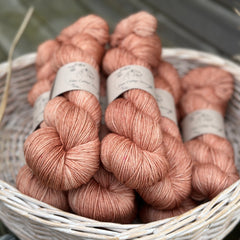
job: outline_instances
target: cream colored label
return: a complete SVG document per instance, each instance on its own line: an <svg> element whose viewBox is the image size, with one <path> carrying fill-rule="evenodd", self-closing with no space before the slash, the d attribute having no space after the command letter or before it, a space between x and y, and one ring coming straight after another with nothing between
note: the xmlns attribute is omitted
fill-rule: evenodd
<svg viewBox="0 0 240 240"><path fill-rule="evenodd" d="M65 65L58 70L54 84L51 94L51 99L64 93L69 91L76 90L83 90L87 91L91 93L99 100L99 87L100 81L98 72L90 65L86 63L82 62L74 62Z"/></svg>
<svg viewBox="0 0 240 240"><path fill-rule="evenodd" d="M33 131L35 131L44 119L44 111L45 107L48 102L50 98L50 91L48 91L39 96L36 101L34 105L33 114Z"/></svg>
<svg viewBox="0 0 240 240"><path fill-rule="evenodd" d="M168 118L173 121L177 124L177 117L176 112L174 99L172 95L167 91L160 89L156 88L155 91L156 99L162 116Z"/></svg>
<svg viewBox="0 0 240 240"><path fill-rule="evenodd" d="M131 89L141 89L149 93L153 96L155 97L154 80L153 76L150 70L142 66L136 65L130 65L121 68L117 70L110 75L107 80L107 87L108 103L110 103L115 99L121 95L123 93Z"/></svg>
<svg viewBox="0 0 240 240"><path fill-rule="evenodd" d="M221 137L225 138L224 124L224 120L221 114L213 110L206 109L204 110L198 110L191 113L185 117L181 124L183 135L183 139L184 141L188 141L198 136L205 134L214 134Z"/></svg>
<svg viewBox="0 0 240 240"><path fill-rule="evenodd" d="M101 123L104 124L105 124L105 112L108 104L107 103L107 97L105 96L100 96L100 103L102 112L102 116Z"/></svg>

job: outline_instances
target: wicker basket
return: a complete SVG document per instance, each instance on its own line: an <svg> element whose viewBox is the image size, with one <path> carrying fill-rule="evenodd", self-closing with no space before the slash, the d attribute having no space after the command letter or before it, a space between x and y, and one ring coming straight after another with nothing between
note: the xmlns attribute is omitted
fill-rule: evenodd
<svg viewBox="0 0 240 240"><path fill-rule="evenodd" d="M221 239L225 236L236 226L240 219L240 181L235 183L211 201L199 206L192 210L180 216L146 224L131 224L125 225L101 222L89 219L59 210L22 194L15 187L15 180L18 170L25 163L23 152L23 144L26 137L31 132L32 116L32 110L27 101L27 93L35 81L35 69L34 65L36 54L32 53L21 57L15 60L13 64L13 73L11 83L11 88L8 103L0 134L0 218L10 230L14 232L20 239L62 239L165 239ZM192 68L209 64L218 66L232 73L235 78L235 89L234 94L229 104L227 116L225 120L227 137L231 141L234 148L236 164L240 170L240 67L229 61L213 55L193 50L179 49L164 49L163 54L163 58L173 64L178 70L181 76ZM2 94L7 67L7 63L0 64L0 95Z"/></svg>

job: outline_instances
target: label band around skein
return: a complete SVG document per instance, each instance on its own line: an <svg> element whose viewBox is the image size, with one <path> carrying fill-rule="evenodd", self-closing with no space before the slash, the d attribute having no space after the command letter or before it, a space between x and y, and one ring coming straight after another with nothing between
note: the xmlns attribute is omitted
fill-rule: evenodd
<svg viewBox="0 0 240 240"><path fill-rule="evenodd" d="M154 79L152 74L150 70L142 66L138 65L129 65L121 68L115 71L108 77L107 82L107 88L108 104L109 104L118 97L125 92L132 89L141 89L149 93L153 96L155 97Z"/></svg>
<svg viewBox="0 0 240 240"><path fill-rule="evenodd" d="M34 104L33 113L33 131L35 131L39 126L44 119L44 111L45 107L48 102L50 98L50 91L49 91L40 95L37 99Z"/></svg>
<svg viewBox="0 0 240 240"><path fill-rule="evenodd" d="M100 77L96 69L89 64L82 62L73 62L65 65L60 68L59 69L57 73L51 93L51 99L64 93L69 91L76 90L82 90L90 92L92 94L99 100Z"/></svg>
<svg viewBox="0 0 240 240"><path fill-rule="evenodd" d="M162 116L167 118L173 121L177 126L177 117L175 105L174 99L172 95L169 92L162 89L156 88L155 91L156 99Z"/></svg>
<svg viewBox="0 0 240 240"><path fill-rule="evenodd" d="M191 113L186 116L183 120L181 124L183 137L183 141L185 142L204 134L213 134L221 137L226 138L224 128L224 120L222 115L218 112L213 110L208 109L204 109L202 110L198 110Z"/></svg>

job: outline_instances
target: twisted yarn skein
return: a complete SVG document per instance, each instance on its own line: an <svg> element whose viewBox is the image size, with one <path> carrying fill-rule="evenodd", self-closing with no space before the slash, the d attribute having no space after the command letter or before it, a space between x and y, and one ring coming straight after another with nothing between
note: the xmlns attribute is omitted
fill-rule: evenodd
<svg viewBox="0 0 240 240"><path fill-rule="evenodd" d="M24 150L26 161L28 165L36 176L46 185L54 189L67 190L78 187L83 184L88 182L97 170L99 166L99 160L100 142L98 137L101 115L101 109L98 101L95 96L88 92L83 90L76 90L68 92L49 101L45 109L44 116L45 126L37 130L29 136L24 145ZM108 25L104 20L98 17L101 22L105 23L102 29L105 34L105 41L95 34L95 27L92 33L90 28L86 34L82 32L78 33L70 39L61 45L54 55L52 61L52 66L55 72L62 66L69 63L78 61L88 63L98 71L98 64L104 52L103 43L105 44L108 37ZM91 24L91 16L83 21L78 25L79 29L86 27L85 20L90 24L87 26L95 26L95 24ZM92 23L96 23L96 18L94 15ZM81 44L87 40L88 44Z"/></svg>
<svg viewBox="0 0 240 240"><path fill-rule="evenodd" d="M184 143L193 160L193 167L192 186L193 190L192 194L192 198L200 201L205 200L209 200L213 198L222 191L238 180L239 177L234 162L234 154L233 149L229 141L222 137L212 134L204 134ZM233 91L233 78L229 73L219 68L212 66L202 67L192 70L182 78L182 86L184 93L180 102L180 110L182 118L194 111L202 109L209 109L217 111L224 116L226 109L227 103L231 96Z"/></svg>
<svg viewBox="0 0 240 240"><path fill-rule="evenodd" d="M156 101L154 97L145 91L138 89L131 89L124 93L120 97L109 104L106 110L105 117L106 124L112 133L108 134L102 141L101 148L101 160L106 170L113 173L120 182L133 189L151 185L157 181L163 178L167 171L169 164L165 157L165 152L163 147L163 138L160 123L161 115ZM155 34L156 30L157 20L152 16L145 12L140 12L129 17L123 20L117 25L116 30L111 37L111 43L116 47L108 50L103 60L103 68L107 75L124 66L131 65L139 65L147 68L151 71L153 67L157 66L160 60L161 50L161 43ZM119 29L124 29L127 28L126 33L117 31ZM145 20L148 23L146 28Z"/></svg>
<svg viewBox="0 0 240 240"><path fill-rule="evenodd" d="M62 210L67 211L70 209L68 203L67 194L66 192L54 190L47 187L38 180L33 174L30 168L26 165L24 165L20 170L17 177L16 181L16 185L19 190L20 191L25 194L38 200L44 202Z"/></svg>
<svg viewBox="0 0 240 240"><path fill-rule="evenodd" d="M76 33L93 36L97 39L100 44L104 46L108 41L109 39L108 29L109 29L107 24L105 20L98 16L93 14L91 14L84 17L79 18L77 21L72 24L61 31L61 32L57 38L57 40L61 42L65 42L73 37Z"/></svg>
<svg viewBox="0 0 240 240"><path fill-rule="evenodd" d="M101 150L101 157L104 167L115 175L119 181L132 188L137 190L144 200L156 207L163 209L176 207L190 194L191 186L191 160L183 145L179 131L175 123L168 119L161 117L159 110L156 105L155 99L143 90L134 89L126 92L119 98L110 103L106 111L105 121L108 127L112 132L103 139ZM109 74L115 70L125 65L136 64L147 67L155 73L155 78L158 86L170 91L175 96L175 101L179 100L181 92L178 75L175 69L166 63L160 63L161 45L160 40L156 35L153 30L144 32L145 27L141 27L141 21L136 22L133 18L140 19L144 22L146 18L150 29L156 29L156 23L154 18L146 13L141 12L126 19L120 22L117 27L111 38L111 42L115 47L107 52L103 61L103 68ZM116 31L123 28L129 35L119 32ZM134 33L140 29L140 36ZM129 26L134 29L126 29Z"/></svg>
<svg viewBox="0 0 240 240"><path fill-rule="evenodd" d="M82 216L94 219L101 221L110 222L126 223L130 223L134 220L137 211L134 191L119 182L114 176L114 175L106 171L104 168L100 167L96 174L93 177L87 184L83 185L76 189L70 190L68 196L68 200L72 210L76 213ZM106 78L102 75L101 77L100 94L102 98L102 109L104 109L104 97L106 97ZM102 122L99 134L101 139L103 139L105 135L109 133L109 132L103 120Z"/></svg>
<svg viewBox="0 0 240 240"><path fill-rule="evenodd" d="M135 195L134 190L130 189L124 185L119 182L112 174L100 167L100 168L90 181L86 184L76 189L70 190L68 195L68 199L71 209L76 213L82 216L94 219L101 221L110 222L126 223L130 223L135 219L137 207L136 209Z"/></svg>
<svg viewBox="0 0 240 240"><path fill-rule="evenodd" d="M36 61L37 82L33 85L32 89L29 91L28 96L28 102L33 106L38 97L42 94L46 92L51 90L52 84L56 74L53 70L51 64L52 57L55 51L59 48L60 44L58 41L54 40L47 40L38 47Z"/></svg>
<svg viewBox="0 0 240 240"><path fill-rule="evenodd" d="M160 121L161 123L161 128L163 135L163 147L165 150L165 156L170 165L167 173L165 177L151 186L143 188L137 190L144 201L158 209L170 209L177 208L185 199L189 197L191 190L192 162L189 154L186 150L184 145L177 125L170 119L162 116ZM155 87L169 92L173 97L176 105L180 99L181 93L181 89L179 75L173 66L169 63L161 61L157 70L157 73L155 77Z"/></svg>
<svg viewBox="0 0 240 240"><path fill-rule="evenodd" d="M64 43L70 43L71 45L71 40L75 35L79 34L94 35L103 46L107 42L109 37L106 33L106 22L101 18L95 15L91 14L80 18L75 22L61 31L61 32L57 38L53 40L48 40L43 43L38 47L36 63L37 75L37 81L29 93L28 99L30 104L33 105L37 98L39 96L46 91L50 90L56 75L56 69L53 68L52 63L52 58L57 49ZM88 45L88 41L82 41L82 44ZM100 64L101 56L98 60L98 64ZM83 45L81 49L85 49Z"/></svg>

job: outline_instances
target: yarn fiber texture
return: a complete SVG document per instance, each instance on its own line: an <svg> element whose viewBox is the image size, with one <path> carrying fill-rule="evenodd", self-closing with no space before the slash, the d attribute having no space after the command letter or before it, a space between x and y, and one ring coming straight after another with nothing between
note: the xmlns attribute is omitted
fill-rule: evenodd
<svg viewBox="0 0 240 240"><path fill-rule="evenodd" d="M192 194L192 198L199 201L212 199L226 188L239 179L238 173L234 163L234 154L232 146L228 140L219 136L212 134L204 134L184 143L193 161L193 167L192 186L193 190ZM224 117L227 104L233 92L233 78L229 73L219 68L212 66L193 69L182 78L182 86L184 93L180 102L180 110L182 118L183 118L192 112L203 109L209 109L217 111Z"/></svg>
<svg viewBox="0 0 240 240"><path fill-rule="evenodd" d="M46 186L35 176L33 174L32 170L25 164L19 171L16 179L16 183L18 190L27 195L65 211L71 210L70 209L68 204L67 195L64 191L54 190ZM31 89L28 94L28 102L33 106L38 97L45 92L50 91L56 74L53 70L51 66L51 62L52 56L57 49L59 48L60 44L57 40L48 40L41 44L40 44L37 50L36 65L35 63L36 71L36 76L37 80ZM44 127L45 123L43 121L39 126Z"/></svg>
<svg viewBox="0 0 240 240"><path fill-rule="evenodd" d="M138 89L132 89L122 94L122 96L110 103L106 109L105 118L106 125L112 133L108 134L102 141L101 148L101 159L104 166L107 170L113 173L120 182L133 189L145 186L150 186L165 175L169 165L165 158L164 151L161 145L162 141L162 134L159 122L161 116L155 98L145 91ZM118 45L107 51L103 61L103 70L109 75L116 70L124 66L131 65L138 65L146 67L151 71L152 66L157 66L161 53L161 42L156 40L156 19L148 13L140 12L129 17L123 20L117 25L116 29L111 37L111 43L117 41ZM141 27L141 23L146 19L149 28L144 31L145 27ZM120 29L129 28L122 32L116 30ZM141 29L140 34L137 29ZM149 29L154 29L150 32L149 33ZM142 19L137 22L136 19ZM151 42L154 38L154 44Z"/></svg>
<svg viewBox="0 0 240 240"><path fill-rule="evenodd" d="M68 200L71 207L72 211L82 216L106 222L131 223L136 216L137 210L137 206L135 198L135 192L118 181L114 176L114 175L108 172L101 166L95 174L91 180L86 184L83 185L76 189L70 190L68 196ZM106 97L106 81L105 77L101 74L100 95L100 99ZM109 132L104 122L102 120L99 135L101 141L105 135L109 133ZM106 108L102 106L102 109Z"/></svg>
<svg viewBox="0 0 240 240"><path fill-rule="evenodd" d="M165 150L165 155L169 164L169 168L164 178L148 187L137 189L138 192L145 202L146 202L157 209L169 209L178 208L185 199L188 198L191 192L192 164L191 158L184 145L177 125L172 120L162 116L160 120L161 128L163 135L163 147ZM180 78L175 68L169 63L161 61L157 70L157 73L155 77L155 87L169 92L173 97L176 104L179 102L181 94Z"/></svg>
<svg viewBox="0 0 240 240"><path fill-rule="evenodd" d="M100 168L91 180L86 184L76 189L70 190L68 196L69 203L72 210L76 213L82 216L94 219L101 221L110 222L127 223L131 223L134 219L136 215L137 211L137 207L135 200L135 194L133 190L120 183L112 174L100 167Z"/></svg>
<svg viewBox="0 0 240 240"><path fill-rule="evenodd" d="M40 180L48 187L58 190L67 190L79 187L79 186L88 182L98 169L99 165L100 143L98 135L101 117L101 110L100 105L95 96L88 92L83 90L76 90L68 92L49 101L44 112L44 125L28 137L24 145L24 152L27 164L32 170L34 174ZM74 28L77 27L70 35L63 33L64 37L64 41L53 55L51 62L53 72L57 72L58 69L65 64L78 61L88 63L98 71L100 62L104 52L104 46L108 38L108 25L104 20L97 16L91 15L78 21ZM96 19L98 19L101 26L101 32L105 34L103 39L101 34L96 34ZM81 30L88 27L87 31ZM76 29L81 29L77 32L76 33ZM93 31L90 30L92 25Z"/></svg>
<svg viewBox="0 0 240 240"><path fill-rule="evenodd" d="M30 168L26 165L24 165L19 171L18 176L17 174L16 185L17 187L22 193L34 198L40 201L44 202L62 210L67 211L71 210L70 209L68 204L67 193L65 192L51 189L43 185L33 174Z"/></svg>
<svg viewBox="0 0 240 240"><path fill-rule="evenodd" d="M28 94L28 102L33 106L38 97L42 94L48 91L50 91L56 74L53 70L52 67L51 63L52 57L54 53L59 48L60 44L58 41L54 40L48 40L43 43L39 45L37 52L36 63L36 76L37 80L36 82L31 89Z"/></svg>
<svg viewBox="0 0 240 240"><path fill-rule="evenodd" d="M106 124L112 133L109 134L103 139L101 147L101 159L103 164L106 169L114 174L118 180L132 189L136 189L142 198L149 204L161 209L169 208L173 208L179 205L183 200L189 196L191 188L191 159L184 146L178 129L175 123L161 115L155 98L145 91L138 89L131 89L124 93L118 98L109 104L107 108L105 118ZM111 43L112 49L108 50L103 60L103 69L109 75L116 70L124 66L133 64L143 66L149 69L155 76L156 86L164 89L173 94L176 103L180 99L181 89L177 72L170 64L161 61L161 43L156 34L157 20L149 14L144 12L140 12L121 21L117 26L111 38Z"/></svg>

